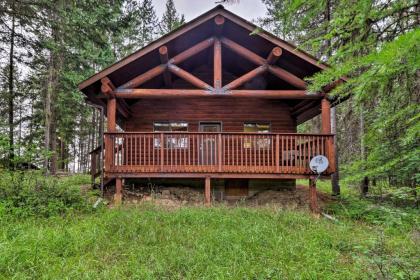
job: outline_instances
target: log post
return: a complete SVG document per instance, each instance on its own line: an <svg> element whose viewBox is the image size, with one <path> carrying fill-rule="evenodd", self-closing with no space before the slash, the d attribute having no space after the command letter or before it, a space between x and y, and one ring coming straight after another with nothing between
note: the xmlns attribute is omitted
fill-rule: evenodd
<svg viewBox="0 0 420 280"><path fill-rule="evenodd" d="M330 134L331 132L331 121L330 123L331 106L330 102L325 96L322 100L321 105L321 111L322 129L322 133L326 134Z"/></svg>
<svg viewBox="0 0 420 280"><path fill-rule="evenodd" d="M216 37L214 41L213 55L214 77L214 83L213 85L216 90L219 90L222 86L222 53L220 37L222 33L225 20L223 16L219 15L214 18L215 26L215 31Z"/></svg>
<svg viewBox="0 0 420 280"><path fill-rule="evenodd" d="M166 46L163 46L159 48L159 52L161 64L166 65L167 65L168 61L169 61L168 54L168 50ZM166 69L163 73L163 77L165 85L167 88L171 88L172 86L172 78L170 72Z"/></svg>
<svg viewBox="0 0 420 280"><path fill-rule="evenodd" d="M315 213L319 213L319 210L317 200L316 181L315 179L311 178L309 180L309 204L311 212Z"/></svg>
<svg viewBox="0 0 420 280"><path fill-rule="evenodd" d="M210 177L206 177L205 180L205 204L206 206L210 206L211 204L211 181Z"/></svg>
<svg viewBox="0 0 420 280"><path fill-rule="evenodd" d="M115 132L116 130L116 98L111 97L113 98L109 98L107 102L107 131L110 132Z"/></svg>
<svg viewBox="0 0 420 280"><path fill-rule="evenodd" d="M221 43L219 39L217 38L214 42L214 88L217 90L221 88L222 86L222 56Z"/></svg>
<svg viewBox="0 0 420 280"><path fill-rule="evenodd" d="M121 205L122 201L122 190L123 192L122 179L120 178L116 178L115 188L114 201L115 205Z"/></svg>
<svg viewBox="0 0 420 280"><path fill-rule="evenodd" d="M321 117L322 133L326 134L330 134L331 132L331 105L329 100L325 97L324 97L321 102ZM335 168L335 157L334 152L333 141L332 137L329 137L326 141L325 151L326 155L329 161L329 168L328 168L330 172L334 172Z"/></svg>

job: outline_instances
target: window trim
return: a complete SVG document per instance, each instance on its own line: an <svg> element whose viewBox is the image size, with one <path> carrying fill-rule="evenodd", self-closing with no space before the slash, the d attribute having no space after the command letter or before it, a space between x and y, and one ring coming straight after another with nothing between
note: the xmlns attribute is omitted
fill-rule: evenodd
<svg viewBox="0 0 420 280"><path fill-rule="evenodd" d="M155 125L158 123L167 123L171 128L170 124L173 123L183 123L187 124L187 131L184 132L189 132L189 129L190 123L186 121L180 120L178 121L172 120L168 121L153 121L153 132L178 132L176 131L171 131L173 130L165 131L156 131L155 129Z"/></svg>
<svg viewBox="0 0 420 280"><path fill-rule="evenodd" d="M154 121L153 124L153 131L157 133L166 133L170 132L183 133L187 133L189 130L189 122L185 121ZM164 145L164 149L189 149L189 141L188 137L184 137L178 138L165 136L167 137ZM185 123L186 125L187 130L185 131L171 131L173 130L165 131L156 131L154 126L158 123L163 124L168 124L168 126L171 130L171 123ZM156 150L161 148L160 137L155 135L154 134L153 146ZM183 143L187 143L183 146L184 145L178 145L178 144L181 139ZM174 145L172 141L172 138L176 140Z"/></svg>
<svg viewBox="0 0 420 280"><path fill-rule="evenodd" d="M245 121L247 122L243 122L243 132L246 133L263 134L261 135L273 133L272 132L272 127L271 122L267 121ZM271 140L272 139L268 138L266 143L263 143L258 140L263 140L261 139L257 139L255 143L252 141L248 141L248 139L246 139L243 143L243 148L246 149L263 149L267 150L271 149ZM245 125L248 124L254 124L256 127L259 123L260 125L264 124L268 125L268 132L258 132L260 131L254 132L245 132Z"/></svg>
<svg viewBox="0 0 420 280"><path fill-rule="evenodd" d="M270 121L246 121L244 122L243 123L243 132L246 133L244 130L245 130L245 125L248 124L267 124L269 128L269 131L267 132L252 132L255 133L272 133L272 125Z"/></svg>

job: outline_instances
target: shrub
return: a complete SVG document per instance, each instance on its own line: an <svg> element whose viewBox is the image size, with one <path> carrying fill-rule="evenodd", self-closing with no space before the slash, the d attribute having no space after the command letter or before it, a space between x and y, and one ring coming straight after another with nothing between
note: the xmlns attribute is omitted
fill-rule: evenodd
<svg viewBox="0 0 420 280"><path fill-rule="evenodd" d="M43 176L40 172L26 171L28 172L0 172L0 215L11 215L19 217L38 216L47 217L55 215L62 215L71 212L88 212L93 210L91 200L94 194L90 192L82 193L80 189L81 185L89 183L88 177L79 175L60 179L52 177Z"/></svg>

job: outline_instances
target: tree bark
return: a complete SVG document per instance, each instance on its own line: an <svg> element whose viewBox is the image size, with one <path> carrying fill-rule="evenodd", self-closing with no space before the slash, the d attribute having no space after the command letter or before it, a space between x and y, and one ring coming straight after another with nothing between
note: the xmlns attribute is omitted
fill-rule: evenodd
<svg viewBox="0 0 420 280"><path fill-rule="evenodd" d="M361 159L363 163L363 165L365 165L366 157L365 147L364 138L364 130L365 122L364 117L363 106L361 106L360 119L360 147ZM365 176L362 181L360 187L360 194L365 197L368 192L369 184L369 177ZM364 166L363 169L365 169Z"/></svg>
<svg viewBox="0 0 420 280"><path fill-rule="evenodd" d="M334 135L334 144L333 148L335 151L335 166L336 172L331 175L332 195L340 195L339 174L339 164L337 138L336 134L337 132L336 109L335 106L331 108L330 122L331 124L331 131ZM331 5L330 0L326 0L325 14L324 12L325 20L329 23L331 20ZM326 48L327 48L326 52L329 58L332 54L331 47L331 40L327 39L326 42Z"/></svg>
<svg viewBox="0 0 420 280"><path fill-rule="evenodd" d="M14 170L14 57L15 35L15 2L13 1L12 7L13 11L12 18L12 23L10 39L9 62L8 85L9 94L8 99L8 116L9 138L9 150L8 161L9 169Z"/></svg>
<svg viewBox="0 0 420 280"><path fill-rule="evenodd" d="M332 194L336 196L340 195L339 174L339 162L338 164L339 156L338 158L339 151L338 153L337 137L336 133L337 133L336 112L336 108L335 106L331 108L331 131L334 135L334 145L333 147L335 151L335 165L336 172L331 175L332 193Z"/></svg>
<svg viewBox="0 0 420 280"><path fill-rule="evenodd" d="M51 152L51 157L49 161L49 155L45 157L44 166L47 174L56 174L57 168L57 130L56 103L59 80L59 73L62 64L62 60L59 49L60 42L58 18L57 14L53 14L51 19L52 21L52 38L55 44L54 49L50 50L50 55L48 79L47 91L45 101L45 140L44 142L46 151ZM62 2L60 1L56 6L62 7Z"/></svg>

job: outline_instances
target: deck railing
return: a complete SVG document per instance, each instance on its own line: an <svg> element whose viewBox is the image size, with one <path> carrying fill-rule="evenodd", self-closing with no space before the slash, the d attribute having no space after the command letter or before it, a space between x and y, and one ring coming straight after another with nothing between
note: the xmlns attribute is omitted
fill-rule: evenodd
<svg viewBox="0 0 420 280"><path fill-rule="evenodd" d="M321 154L326 156L331 162L326 174L334 172L334 160L333 135L329 134L264 133L200 133L190 132L186 133L170 132L126 132L124 133L105 133L105 168L106 172L130 173L137 172L151 173L155 172L176 173L194 173L198 172L215 173L242 173L295 174L313 174L309 168L309 162L312 157Z"/></svg>

